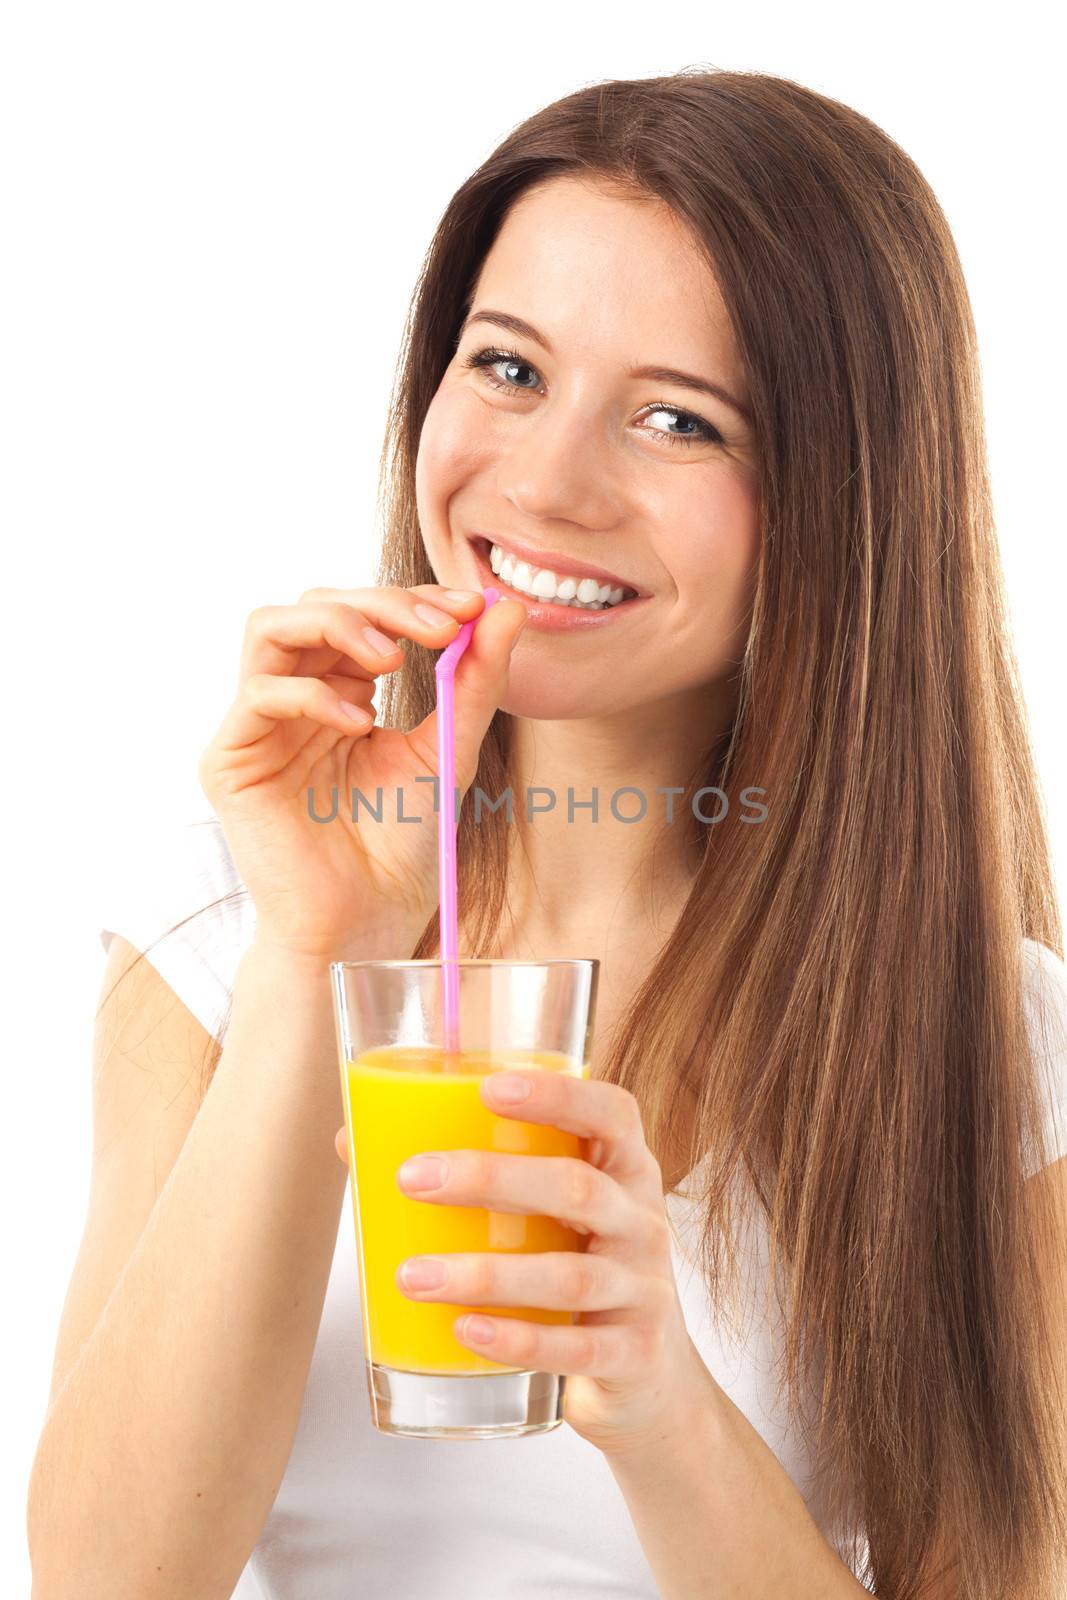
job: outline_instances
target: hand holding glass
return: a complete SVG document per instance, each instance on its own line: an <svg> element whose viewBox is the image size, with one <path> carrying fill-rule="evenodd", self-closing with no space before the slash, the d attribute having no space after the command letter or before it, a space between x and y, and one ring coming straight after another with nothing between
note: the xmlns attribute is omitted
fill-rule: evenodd
<svg viewBox="0 0 1067 1600"><path fill-rule="evenodd" d="M420 1437L482 1438L539 1432L560 1425L565 1377L501 1366L457 1341L454 1322L467 1310L546 1323L572 1323L575 1313L548 1309L420 1303L404 1296L397 1283L397 1268L408 1256L457 1252L528 1252L584 1249L585 1238L553 1218L426 1203L405 1194L397 1181L398 1168L411 1156L454 1148L582 1158L581 1139L559 1129L496 1115L483 1103L478 1086L489 1072L532 1068L588 1076L599 962L594 960L522 961L460 960L458 967L460 1051L445 1050L442 961L338 962L331 969L363 1305L364 1350L372 1420L382 1432Z"/></svg>

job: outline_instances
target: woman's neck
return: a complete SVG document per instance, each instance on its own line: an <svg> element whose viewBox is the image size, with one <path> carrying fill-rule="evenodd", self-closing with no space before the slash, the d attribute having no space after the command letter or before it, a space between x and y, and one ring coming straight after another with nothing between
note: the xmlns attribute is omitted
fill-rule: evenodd
<svg viewBox="0 0 1067 1600"><path fill-rule="evenodd" d="M673 924L703 857L706 827L695 820L687 795L694 783L713 782L702 775L732 716L732 703L714 687L702 686L699 692L596 720L572 719L549 722L515 718L509 762L514 821L509 830L509 902L514 932L555 954L565 954L567 943L601 944L614 927L646 945Z"/></svg>

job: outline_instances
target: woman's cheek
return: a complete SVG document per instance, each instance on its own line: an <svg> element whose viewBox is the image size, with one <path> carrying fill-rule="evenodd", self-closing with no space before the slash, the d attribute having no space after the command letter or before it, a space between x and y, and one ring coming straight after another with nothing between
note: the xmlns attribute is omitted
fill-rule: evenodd
<svg viewBox="0 0 1067 1600"><path fill-rule="evenodd" d="M713 677L740 658L749 633L760 546L759 515L755 494L744 481L723 479L706 488L700 507L678 505L674 512L674 527L690 530L685 546L676 545L671 561L675 583L683 599L687 623L693 627L694 666Z"/></svg>
<svg viewBox="0 0 1067 1600"><path fill-rule="evenodd" d="M416 487L420 514L433 505L439 506L467 484L492 456L492 431L488 426L484 407L472 397L443 385L437 392L427 411L420 437L416 468Z"/></svg>

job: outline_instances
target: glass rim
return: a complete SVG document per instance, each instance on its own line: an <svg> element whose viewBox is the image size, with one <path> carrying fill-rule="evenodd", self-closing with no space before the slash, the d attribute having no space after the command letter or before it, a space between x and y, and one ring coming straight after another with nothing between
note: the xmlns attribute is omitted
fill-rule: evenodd
<svg viewBox="0 0 1067 1600"><path fill-rule="evenodd" d="M389 969L400 968L413 969L440 968L447 966L463 968L496 967L542 968L565 966L595 968L600 966L600 958L546 958L542 960L522 958L513 960L505 958L458 958L451 962L440 958L420 958L416 959L372 959L331 962L330 969L340 971L362 969Z"/></svg>

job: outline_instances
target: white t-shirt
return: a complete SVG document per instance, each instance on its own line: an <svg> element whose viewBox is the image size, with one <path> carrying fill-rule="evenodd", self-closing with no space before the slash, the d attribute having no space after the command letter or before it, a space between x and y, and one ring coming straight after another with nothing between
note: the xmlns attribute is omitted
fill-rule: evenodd
<svg viewBox="0 0 1067 1600"><path fill-rule="evenodd" d="M576 1600L580 1596L657 1600L658 1591L612 1473L600 1452L564 1424L547 1434L490 1441L413 1440L382 1435L372 1425L364 1378L361 1305L350 1185L341 1211L332 1269L294 1442L280 1491L231 1600L438 1600L441 1595L463 1595L466 1600ZM255 934L255 907L242 885L217 818L212 816L164 833L146 858L115 863L101 936L105 950L114 931L142 952L210 1035L225 1039L224 1019L238 961ZM814 1464L789 1425L774 1380L783 1348L781 1330L754 1312L741 1343L713 1323L695 1252L699 1214L683 1185L666 1199L679 1294L689 1332L710 1372L768 1444L800 1490L814 1520L847 1561L850 1556L823 1510ZM1067 1155L1067 967L1047 948L1026 940L1028 1015L1048 1076L1048 1112L1053 1149ZM761 1227L744 1241L751 1283L766 1283L766 1233ZM161 939L172 925L188 917L182 929Z"/></svg>

